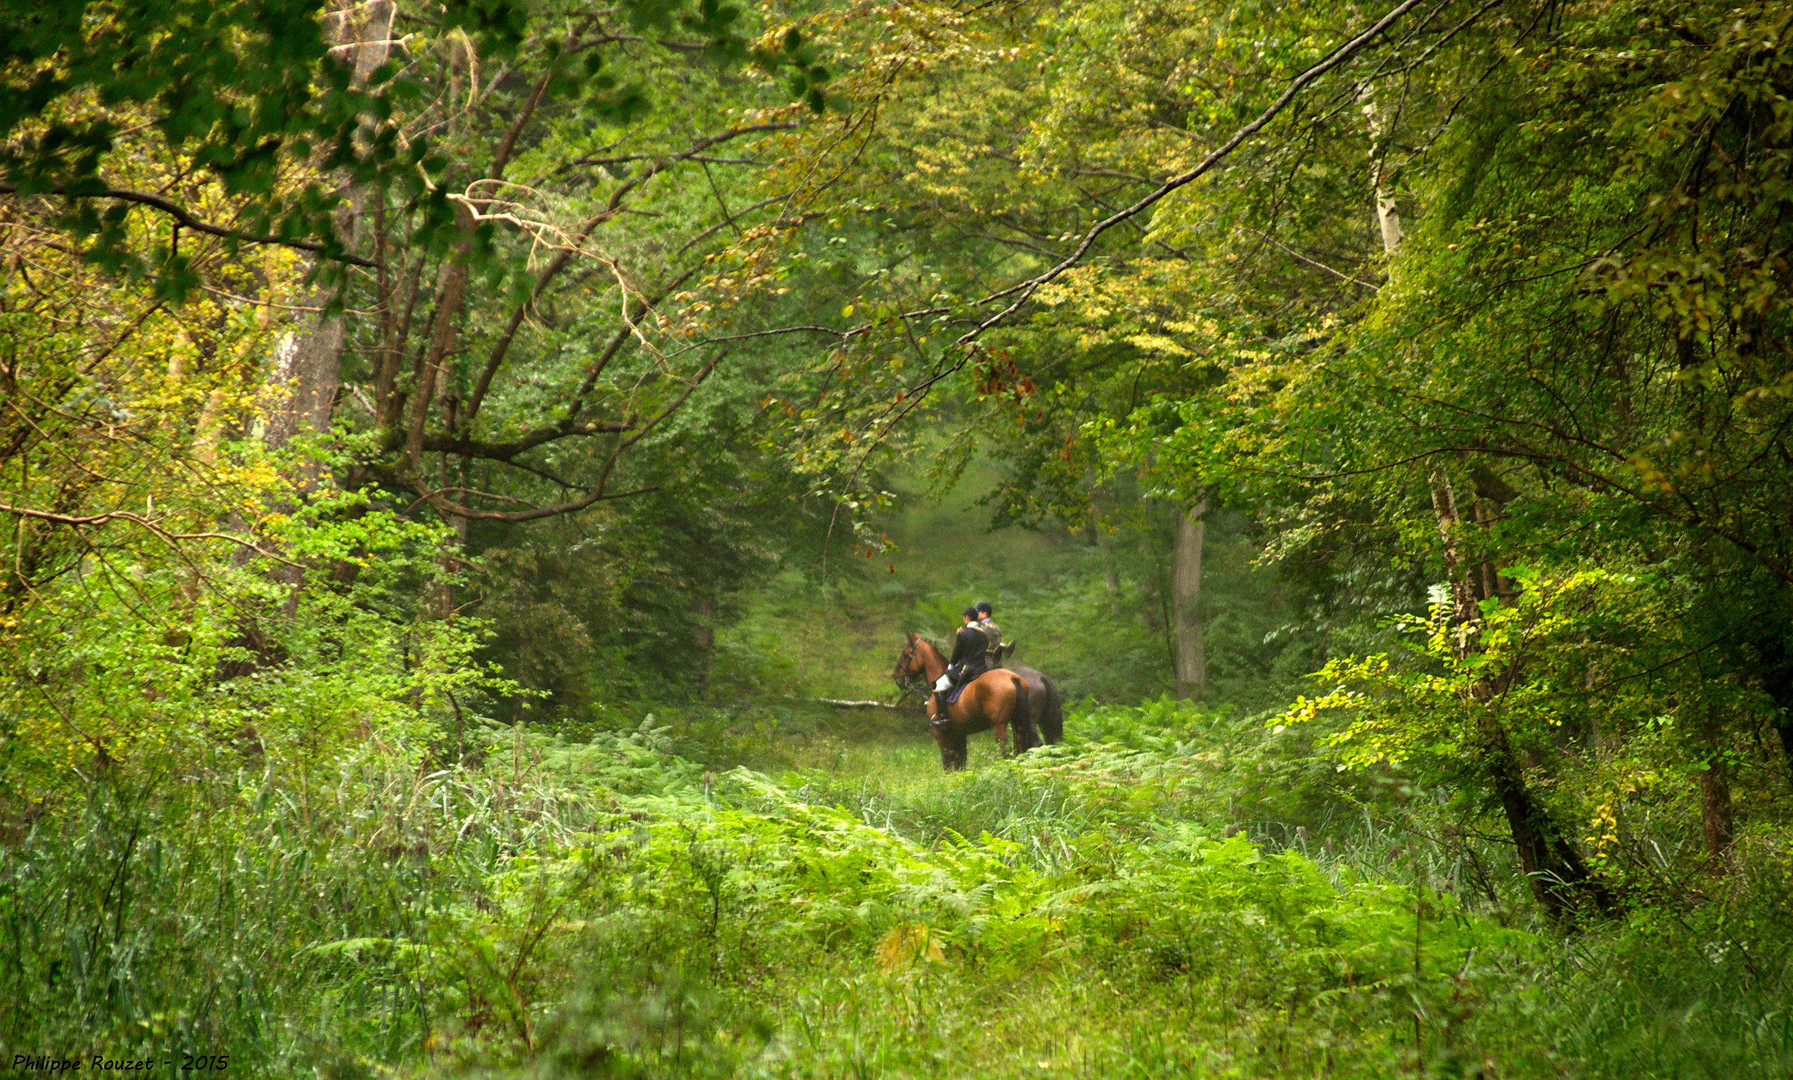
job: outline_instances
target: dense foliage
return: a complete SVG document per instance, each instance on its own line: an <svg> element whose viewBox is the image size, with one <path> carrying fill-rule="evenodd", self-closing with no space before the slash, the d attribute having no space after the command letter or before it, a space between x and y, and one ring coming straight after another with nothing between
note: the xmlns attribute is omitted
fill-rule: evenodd
<svg viewBox="0 0 1793 1080"><path fill-rule="evenodd" d="M1793 1074L1786 1012L1793 793L1793 348L1787 339L1793 223L1793 8L1764 1L1391 0L1383 6L1165 0L737 4L716 0L0 4L0 1027L14 1053L138 1058L222 1054L249 1075L1280 1075L1681 1076ZM894 698L888 667L905 630L944 636L979 598L1073 703L1069 743L941 778L912 708L832 712L808 699Z"/></svg>
<svg viewBox="0 0 1793 1080"><path fill-rule="evenodd" d="M1318 773L1292 772L1287 733L1166 703L1075 715L1070 726L1101 739L941 778L918 746L867 746L828 766L825 743L782 739L793 773L714 772L673 752L705 745L663 726L573 741L533 732L481 729L483 763L418 774L387 746L343 757L323 780L241 767L211 784L106 785L10 855L5 886L9 1028L52 1044L131 1057L228 1050L234 1071L374 1076L384 1065L552 1076L827 1076L845 1071L1012 1075L1016 1069L1127 1077L1221 1070L1250 1077L1326 1068L1338 1075L1380 1076L1412 1068L1518 1076L1694 1075L1745 1067L1778 1076L1793 1062L1771 1008L1786 992L1785 877L1773 873L1734 880L1718 912L1651 912L1563 943L1513 925L1526 901L1498 844L1423 839L1449 812L1418 792L1392 821ZM1711 947L1716 918L1732 928L1731 948Z"/></svg>

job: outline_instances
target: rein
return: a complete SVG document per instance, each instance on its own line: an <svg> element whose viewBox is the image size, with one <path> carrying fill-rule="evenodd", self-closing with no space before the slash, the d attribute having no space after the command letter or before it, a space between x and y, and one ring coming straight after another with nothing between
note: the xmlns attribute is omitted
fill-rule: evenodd
<svg viewBox="0 0 1793 1080"><path fill-rule="evenodd" d="M902 691L916 693L926 699L931 699L932 681L926 676L927 665L920 647L924 643L919 639L909 643L904 649L892 673L893 680ZM919 669L919 674L909 674L914 669Z"/></svg>
<svg viewBox="0 0 1793 1080"><path fill-rule="evenodd" d="M919 666L916 643L910 643L904 649L892 674L893 679L900 689L906 692L925 693L928 686L925 674L910 674L912 665Z"/></svg>

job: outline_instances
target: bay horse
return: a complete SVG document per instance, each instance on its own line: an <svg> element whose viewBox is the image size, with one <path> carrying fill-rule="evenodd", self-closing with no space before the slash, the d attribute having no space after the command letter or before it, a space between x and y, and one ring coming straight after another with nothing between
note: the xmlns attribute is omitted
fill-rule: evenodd
<svg viewBox="0 0 1793 1080"><path fill-rule="evenodd" d="M989 729L1005 754L1009 753L1012 729L1015 753L1040 744L1030 708L1028 688L1022 678L1009 670L998 668L984 673L964 688L957 701L941 710L941 694L931 691L928 700L930 730L940 748L943 770L956 771L965 768L968 754L967 742L969 735ZM933 645L912 631L891 675L901 684L923 678L930 687L947 669L947 661Z"/></svg>

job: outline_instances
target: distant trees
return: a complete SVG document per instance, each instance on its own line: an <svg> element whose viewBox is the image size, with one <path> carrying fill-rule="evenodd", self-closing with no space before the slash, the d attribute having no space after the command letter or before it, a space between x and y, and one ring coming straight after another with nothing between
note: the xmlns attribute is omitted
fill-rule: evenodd
<svg viewBox="0 0 1793 1080"><path fill-rule="evenodd" d="M803 517L802 486L786 484L750 428L761 384L779 364L734 352L736 367L717 378L732 328L762 305L805 204L780 194L777 138L815 116L828 75L795 22L756 22L730 4L508 5L173 4L8 9L0 26L0 238L7 272L0 288L0 503L7 518L0 605L13 627L94 617L95 560L122 551L111 571L161 583L121 609L154 626L219 603L223 654L193 669L195 692L301 659L290 638L325 592L405 621L405 595L426 605L445 630L511 586L501 572L529 563L495 559L493 574L469 576L468 556L518 541L504 528L641 499L636 520L614 512L594 527L654 536L705 511L695 477L729 458L787 495L778 514L736 533L696 529L713 552L635 542L576 545L588 557L731 565L679 614L686 643L716 616L708 608ZM7 636L9 670L32 670L53 636ZM14 704L53 727L84 725L20 685ZM79 663L44 677L78 696L92 686ZM448 531L438 542L407 525L431 518ZM118 756L121 743L93 734L88 750ZM397 580L372 571L376 558L403 564ZM596 573L567 580L627 580L630 574ZM379 536L404 536L402 560Z"/></svg>
<svg viewBox="0 0 1793 1080"><path fill-rule="evenodd" d="M1445 4L1299 10L1187 2L1114 5L1098 1L994 9L891 49L918 59L858 97L881 130L842 150L893 232L879 233L889 263L867 285L891 315L860 347L904 353L910 377L898 388L833 405L854 437L870 437L953 370L984 409L979 438L1005 446L1018 471L1000 498L1019 518L1083 525L1108 478L1127 472L1174 507L1201 499L1253 510L1265 531L1264 556L1307 590L1312 620L1390 668L1337 668L1331 706L1376 725L1331 730L1346 758L1475 794L1504 819L1544 905L1564 915L1647 885L1627 830L1666 805L1689 815L1714 866L1746 832L1731 801L1738 782L1785 806L1788 755L1764 756L1764 733L1793 749L1787 484L1789 194L1783 181L1793 153L1787 12L1772 4ZM1457 703L1443 732L1423 718L1445 687ZM1177 181L1225 146L1237 147L1197 183Z"/></svg>

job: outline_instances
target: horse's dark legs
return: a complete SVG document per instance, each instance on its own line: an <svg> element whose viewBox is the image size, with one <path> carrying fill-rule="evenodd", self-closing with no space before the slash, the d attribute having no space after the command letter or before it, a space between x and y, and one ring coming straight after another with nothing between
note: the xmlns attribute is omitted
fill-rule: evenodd
<svg viewBox="0 0 1793 1080"><path fill-rule="evenodd" d="M961 731L946 727L937 727L933 729L936 740L940 747L943 770L949 772L962 770L966 767L968 756L968 742L967 735Z"/></svg>
<svg viewBox="0 0 1793 1080"><path fill-rule="evenodd" d="M1050 680L1043 677L1044 701L1039 712L1039 735L1045 744L1056 745L1062 741L1063 725L1062 705L1057 688Z"/></svg>
<svg viewBox="0 0 1793 1080"><path fill-rule="evenodd" d="M1040 736L1035 719L1035 704L1024 681L1020 678L1010 677L1015 696L1011 717L1013 752L1017 755L1041 744Z"/></svg>
<svg viewBox="0 0 1793 1080"><path fill-rule="evenodd" d="M1021 716L1015 720L1015 753L1031 750L1040 744L1040 730L1033 725L1033 719L1028 716Z"/></svg>

